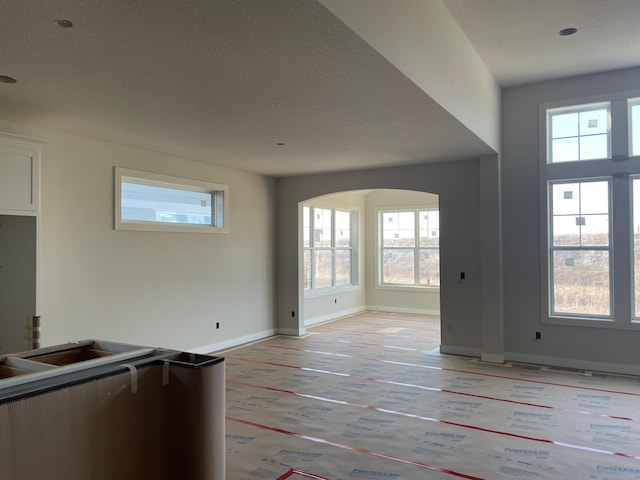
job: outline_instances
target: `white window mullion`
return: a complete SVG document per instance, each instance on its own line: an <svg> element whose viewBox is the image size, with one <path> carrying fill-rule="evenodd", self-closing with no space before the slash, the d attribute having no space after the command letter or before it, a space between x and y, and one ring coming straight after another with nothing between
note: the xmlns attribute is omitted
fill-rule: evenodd
<svg viewBox="0 0 640 480"><path fill-rule="evenodd" d="M331 212L331 248L331 286L334 287L336 286L336 217L335 210L332 209Z"/></svg>
<svg viewBox="0 0 640 480"><path fill-rule="evenodd" d="M311 271L310 288L315 290L315 266L316 262L315 257L315 244L314 240L315 230L315 211L314 207L310 207L310 242L311 258L310 262L311 266Z"/></svg>

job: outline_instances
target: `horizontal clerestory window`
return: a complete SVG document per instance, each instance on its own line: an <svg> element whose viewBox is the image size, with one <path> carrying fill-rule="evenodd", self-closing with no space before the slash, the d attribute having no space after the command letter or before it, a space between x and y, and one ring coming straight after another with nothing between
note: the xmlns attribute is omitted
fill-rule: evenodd
<svg viewBox="0 0 640 480"><path fill-rule="evenodd" d="M115 171L115 229L121 230L167 231L176 232L228 233L228 200L229 190L228 186L214 183L125 169L117 167Z"/></svg>

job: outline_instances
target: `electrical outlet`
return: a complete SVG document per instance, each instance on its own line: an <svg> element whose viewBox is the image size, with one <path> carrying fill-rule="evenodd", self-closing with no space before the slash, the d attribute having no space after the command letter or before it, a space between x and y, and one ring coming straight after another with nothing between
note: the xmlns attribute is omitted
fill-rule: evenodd
<svg viewBox="0 0 640 480"><path fill-rule="evenodd" d="M219 329L220 327L220 322L216 322L216 329Z"/></svg>
<svg viewBox="0 0 640 480"><path fill-rule="evenodd" d="M536 333L535 331L535 339L537 340L541 340L541 332L537 331Z"/></svg>

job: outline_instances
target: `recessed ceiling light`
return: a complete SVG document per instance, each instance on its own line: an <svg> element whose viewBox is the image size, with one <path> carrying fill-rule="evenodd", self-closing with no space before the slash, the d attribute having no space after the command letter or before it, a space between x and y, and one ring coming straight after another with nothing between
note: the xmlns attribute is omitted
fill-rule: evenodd
<svg viewBox="0 0 640 480"><path fill-rule="evenodd" d="M575 34L577 31L577 29L572 27L568 27L570 28L566 28L559 31L559 35L562 36L569 36Z"/></svg>
<svg viewBox="0 0 640 480"><path fill-rule="evenodd" d="M17 83L17 80L14 78L9 76L1 75L0 76L0 83L4 83L11 84Z"/></svg>
<svg viewBox="0 0 640 480"><path fill-rule="evenodd" d="M57 25L63 28L71 28L73 27L73 23L69 20L65 19L59 19L55 20L55 22Z"/></svg>

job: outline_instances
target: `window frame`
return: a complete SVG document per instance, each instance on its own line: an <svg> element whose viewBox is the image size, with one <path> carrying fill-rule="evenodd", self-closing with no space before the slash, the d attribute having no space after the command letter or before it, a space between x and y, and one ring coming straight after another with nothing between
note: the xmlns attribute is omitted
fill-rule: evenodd
<svg viewBox="0 0 640 480"><path fill-rule="evenodd" d="M638 124L636 128L637 130L638 144L636 148L637 152L634 156L634 146L633 141L634 137L633 126L632 107L637 106L640 111L640 97L635 97L627 99L628 109L628 128L627 132L628 138L628 150L630 158L636 158L640 157L640 113L638 116Z"/></svg>
<svg viewBox="0 0 640 480"><path fill-rule="evenodd" d="M635 298L633 289L633 273L632 177L640 174L640 165L635 157L630 156L630 101L640 97L640 91L580 98L558 102L540 103L539 108L539 200L540 248L541 322L545 324L630 330L640 330L640 318L633 318L633 303ZM549 188L552 183L568 181L582 182L607 178L610 182L610 205L609 214L610 230L610 299L611 305L610 318L575 315L555 315L551 312L553 291L550 274L552 254L550 233L551 207ZM610 145L609 158L549 163L549 138L548 111L564 108L578 109L582 106L590 106L609 102L609 139Z"/></svg>
<svg viewBox="0 0 640 480"><path fill-rule="evenodd" d="M178 177L142 171L119 167L114 167L114 230L192 233L229 233L229 186L221 184L199 180ZM122 219L122 187L123 183L139 184L148 186L169 188L186 191L211 194L212 204L212 224L204 224L135 220Z"/></svg>
<svg viewBox="0 0 640 480"><path fill-rule="evenodd" d="M605 320L609 320L613 319L613 282L612 278L613 268L613 252L611 212L612 208L612 182L610 177L591 177L587 179L582 178L578 179L566 179L549 181L547 190L548 200L548 245L549 257L548 261L549 267L549 316L556 318L572 318ZM554 292L555 283L554 270L551 266L554 260L554 252L561 251L589 252L600 251L607 252L609 257L608 273L609 277L609 315L598 315L574 312L566 313L555 311ZM607 245L555 245L553 238L554 234L553 221L555 217L553 210L554 205L553 200L553 186L557 185L578 183L579 185L596 182L607 182L607 211L609 227L608 232L608 241Z"/></svg>
<svg viewBox="0 0 640 480"><path fill-rule="evenodd" d="M301 227L302 237L303 291L305 296L323 295L331 292L348 290L358 288L358 227L359 209L350 207L307 202L301 204L302 220ZM329 210L331 214L331 246L315 246L315 237L314 233L315 217L314 213L316 209ZM315 287L315 275L316 267L314 251L331 251L331 286ZM336 246L336 211L349 213L349 224L350 246ZM350 266L349 270L350 284L336 284L336 251L350 251ZM304 245L305 231L305 208L309 208L309 247ZM310 255L309 280L309 287L306 286L305 264L304 258L308 251Z"/></svg>
<svg viewBox="0 0 640 480"><path fill-rule="evenodd" d="M612 137L611 102L607 101L596 102L577 105L572 105L546 109L547 120L546 121L546 163L555 165L562 163L587 162L608 159L612 158ZM565 138L576 138L578 141L578 148L580 151L580 140L585 137L589 137L591 135L580 135L580 131L575 137L552 138L552 117L562 114L583 113L604 109L605 107L607 114L607 126L606 130L607 140L607 156L590 159L577 158L573 160L553 162L553 140Z"/></svg>
<svg viewBox="0 0 640 480"><path fill-rule="evenodd" d="M378 207L376 210L376 259L376 288L394 290L398 289L405 290L423 290L438 291L441 286L440 282L436 285L426 285L420 283L420 251L437 251L440 257L440 245L438 241L438 247L420 247L420 212L438 212L438 233L440 230L440 209L435 206L402 207L392 206L390 207ZM383 222L382 218L385 213L404 213L411 212L414 214L414 243L413 247L384 247L383 234ZM414 254L413 259L413 283L392 283L383 281L384 270L383 263L384 249L392 250L391 249L413 250ZM439 268L438 277L441 277Z"/></svg>

